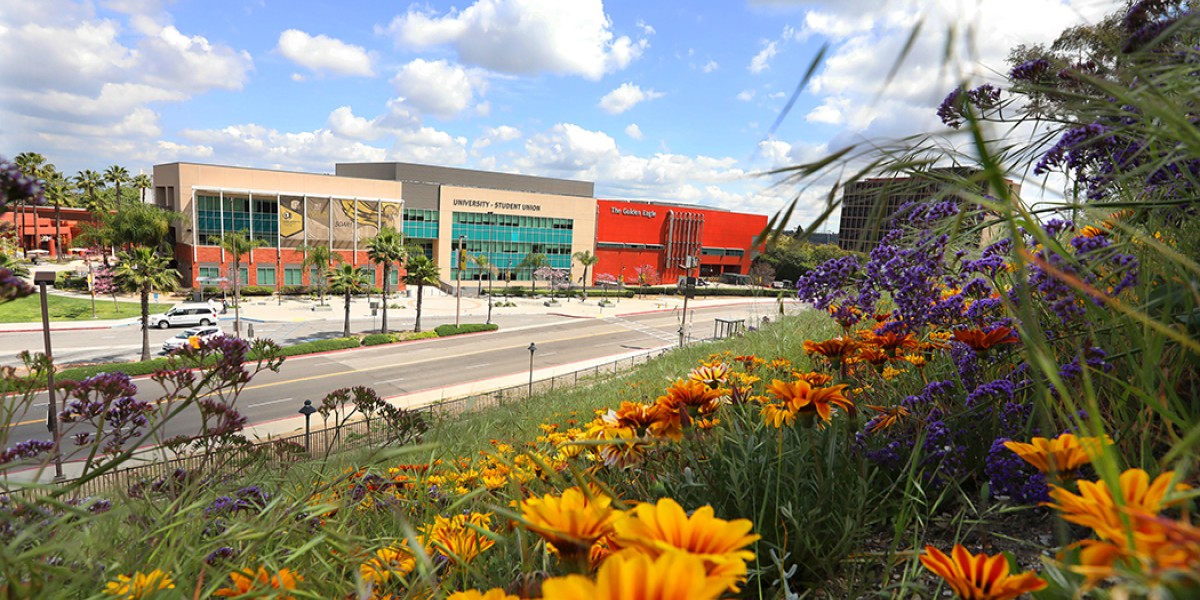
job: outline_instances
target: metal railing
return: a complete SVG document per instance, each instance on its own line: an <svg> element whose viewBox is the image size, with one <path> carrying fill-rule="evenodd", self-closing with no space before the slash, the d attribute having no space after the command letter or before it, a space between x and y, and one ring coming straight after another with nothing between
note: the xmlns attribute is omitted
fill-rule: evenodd
<svg viewBox="0 0 1200 600"><path fill-rule="evenodd" d="M115 489L154 493L155 489L185 483L199 477L209 477L219 472L221 476L230 476L252 468L281 468L304 460L336 454L350 449L380 446L396 441L396 432L388 431L381 418L376 417L370 421L360 418L338 425L266 440L246 445L219 448L213 451L169 458L163 449L149 450L137 459L151 462L111 470L90 478L86 476L63 482L63 486L77 481L79 497L98 496ZM664 347L585 368L521 384L436 402L409 409L440 417L460 415L483 409L500 406L554 390L599 383L669 352L675 348Z"/></svg>

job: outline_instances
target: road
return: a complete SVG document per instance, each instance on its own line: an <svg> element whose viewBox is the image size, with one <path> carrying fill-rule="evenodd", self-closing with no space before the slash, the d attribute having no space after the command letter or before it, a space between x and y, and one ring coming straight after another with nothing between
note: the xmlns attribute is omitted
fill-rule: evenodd
<svg viewBox="0 0 1200 600"><path fill-rule="evenodd" d="M678 343L678 312L657 312L616 317L580 319L501 330L497 332L411 342L398 345L287 359L278 373L262 372L244 389L236 405L251 425L294 416L306 398L318 404L327 392L344 387L363 385L375 388L383 398L442 388L455 384L529 372L529 342L536 342L535 367L539 369ZM9 446L30 439L46 439L45 416L47 398L44 394L35 399L31 410L10 427ZM691 310L692 331L701 337L712 334L714 318L743 318L744 308L733 306L715 306ZM198 414L184 413L167 425L164 437L197 432L199 422ZM159 390L151 380L141 379L138 399L149 401L157 399Z"/></svg>

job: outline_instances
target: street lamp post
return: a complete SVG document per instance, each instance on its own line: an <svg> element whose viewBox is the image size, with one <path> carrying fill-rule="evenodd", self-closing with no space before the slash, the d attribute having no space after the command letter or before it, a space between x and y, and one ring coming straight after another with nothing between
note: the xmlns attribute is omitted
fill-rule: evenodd
<svg viewBox="0 0 1200 600"><path fill-rule="evenodd" d="M317 409L312 406L312 400L305 400L303 407L297 411L305 417L305 445L306 453L311 453L310 446L310 421L311 415L317 412Z"/></svg>
<svg viewBox="0 0 1200 600"><path fill-rule="evenodd" d="M488 212L489 217L488 222L489 227L488 268L488 279L489 283L488 296L488 305L487 324L491 324L493 301L493 276L495 249L495 233L494 212Z"/></svg>
<svg viewBox="0 0 1200 600"><path fill-rule="evenodd" d="M456 305L456 315L455 324L457 328L460 324L461 296L461 284L462 272L466 266L465 255L465 235L459 235L459 245L457 261L457 276Z"/></svg>
<svg viewBox="0 0 1200 600"><path fill-rule="evenodd" d="M685 284L683 288L684 296L681 322L679 330L680 339L679 344L682 349L686 342L687 324L687 307L689 297L694 294L694 282L690 275L690 270L695 264L696 260L694 256L686 256L684 262L680 265L684 270Z"/></svg>
<svg viewBox="0 0 1200 600"><path fill-rule="evenodd" d="M63 480L62 458L60 444L60 437L61 433L57 423L57 405L55 395L54 367L50 331L48 316L47 285L55 282L55 273L51 271L39 271L34 274L34 283L39 286L43 327L44 349L49 366L47 374L48 411L46 425L53 437L55 473L55 480Z"/></svg>
<svg viewBox="0 0 1200 600"><path fill-rule="evenodd" d="M532 397L533 374L534 362L534 355L537 349L535 343L531 342L527 349L530 351L530 365L529 376L528 391L527 396Z"/></svg>

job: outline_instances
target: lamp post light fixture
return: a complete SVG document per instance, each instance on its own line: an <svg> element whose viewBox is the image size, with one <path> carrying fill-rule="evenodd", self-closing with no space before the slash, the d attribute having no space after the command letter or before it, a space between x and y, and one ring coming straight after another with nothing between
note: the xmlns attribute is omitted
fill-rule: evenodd
<svg viewBox="0 0 1200 600"><path fill-rule="evenodd" d="M697 263L696 257L689 255L684 258L684 262L680 265L684 270L684 282L683 291L684 295L681 322L679 329L679 344L681 348L686 344L687 324L687 312L688 298L694 295L695 287L695 283L690 274L691 270Z"/></svg>
<svg viewBox="0 0 1200 600"><path fill-rule="evenodd" d="M534 355L537 349L535 343L531 342L527 349L530 351L530 360L529 379L527 396L532 397L533 374L534 362Z"/></svg>
<svg viewBox="0 0 1200 600"><path fill-rule="evenodd" d="M312 400L305 400L303 406L297 411L305 417L305 445L306 453L311 453L310 446L310 421L311 415L317 412L317 409L312 406Z"/></svg>
<svg viewBox="0 0 1200 600"><path fill-rule="evenodd" d="M462 285L461 287L462 272L466 266L465 243L465 235L460 235L457 260L457 270L456 309L455 324L457 328L460 324L461 298Z"/></svg>
<svg viewBox="0 0 1200 600"><path fill-rule="evenodd" d="M55 392L54 367L48 314L47 285L54 285L56 273L52 271L39 271L34 274L34 283L39 287L43 329L44 350L49 366L47 377L48 410L46 424L48 431L52 434L55 470L55 480L63 480L62 458L60 445L61 439L61 432L57 422L58 413Z"/></svg>
<svg viewBox="0 0 1200 600"><path fill-rule="evenodd" d="M488 256L488 260L487 264L488 270L488 279L489 283L488 290L488 311L486 323L491 325L492 321L493 295L493 280L495 249L495 221L493 212L488 212L489 237Z"/></svg>

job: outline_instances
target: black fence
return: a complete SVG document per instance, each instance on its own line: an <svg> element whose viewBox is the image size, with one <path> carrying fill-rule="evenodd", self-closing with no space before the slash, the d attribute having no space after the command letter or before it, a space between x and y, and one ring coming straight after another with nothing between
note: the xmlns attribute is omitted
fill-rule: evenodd
<svg viewBox="0 0 1200 600"><path fill-rule="evenodd" d="M166 450L151 450L138 458L143 464L116 469L66 482L77 484L79 497L101 496L115 489L152 492L157 488L184 483L193 478L220 473L222 477L234 477L240 472L254 468L284 468L299 461L328 456L351 449L406 443L413 440L408 432L399 432L385 426L382 418L369 420L359 418L340 424L245 445L223 447L215 450L178 457L165 456ZM598 365L522 384L437 402L408 409L438 417L452 416L503 405L559 389L599 383L669 352L672 348L660 348Z"/></svg>

